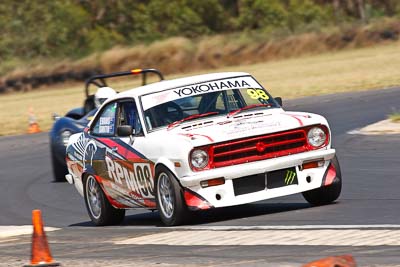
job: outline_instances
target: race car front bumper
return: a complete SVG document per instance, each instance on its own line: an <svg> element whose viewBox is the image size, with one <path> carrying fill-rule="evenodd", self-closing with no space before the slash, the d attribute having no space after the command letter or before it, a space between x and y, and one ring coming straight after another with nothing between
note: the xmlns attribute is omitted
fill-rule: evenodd
<svg viewBox="0 0 400 267"><path fill-rule="evenodd" d="M223 207L244 204L263 200L302 192L314 189L322 186L324 177L331 160L335 155L335 149L326 149L306 152L287 156L242 164L202 171L194 173L189 176L184 176L179 179L182 186L196 193L209 203L212 207ZM218 178L225 178L225 183L220 185L207 187L203 188L200 182ZM303 169L302 167L304 163L316 161L323 163L319 167Z"/></svg>

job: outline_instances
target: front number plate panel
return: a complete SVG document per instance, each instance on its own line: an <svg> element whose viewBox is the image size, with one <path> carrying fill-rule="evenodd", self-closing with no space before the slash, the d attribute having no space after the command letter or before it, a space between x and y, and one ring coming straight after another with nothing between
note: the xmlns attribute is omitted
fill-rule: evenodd
<svg viewBox="0 0 400 267"><path fill-rule="evenodd" d="M266 178L267 182L266 185L267 189L279 188L280 187L296 184L298 184L298 182L296 170L294 167L286 169L269 172L266 174Z"/></svg>
<svg viewBox="0 0 400 267"><path fill-rule="evenodd" d="M272 189L286 186L295 184L299 184L298 183L297 175L295 167L274 171L263 174L253 175L235 179L232 180L233 183L234 193L236 196L261 191L268 189Z"/></svg>

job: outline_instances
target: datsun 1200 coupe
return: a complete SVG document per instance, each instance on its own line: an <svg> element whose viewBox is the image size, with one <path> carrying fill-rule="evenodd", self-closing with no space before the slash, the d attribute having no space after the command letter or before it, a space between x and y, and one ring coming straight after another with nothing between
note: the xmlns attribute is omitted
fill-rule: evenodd
<svg viewBox="0 0 400 267"><path fill-rule="evenodd" d="M247 73L232 72L209 74L157 82L120 93L105 102L84 131L71 136L66 151L66 158L69 174L65 176L84 198L89 216L96 225L119 224L123 219L127 208L144 208L158 211L164 224L169 226L182 224L189 219L193 210L201 210L238 205L299 193L312 205L323 205L334 201L340 196L342 181L339 164L331 144L331 132L327 120L319 115L301 112L289 112L282 109L282 100L271 96L256 79Z"/></svg>

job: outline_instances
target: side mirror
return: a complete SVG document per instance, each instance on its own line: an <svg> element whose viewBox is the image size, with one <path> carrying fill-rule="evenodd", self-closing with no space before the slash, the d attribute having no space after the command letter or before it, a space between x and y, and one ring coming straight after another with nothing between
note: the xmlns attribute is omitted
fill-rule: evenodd
<svg viewBox="0 0 400 267"><path fill-rule="evenodd" d="M130 136L134 134L134 131L131 125L122 125L117 127L117 132L118 136L125 137L126 137Z"/></svg>
<svg viewBox="0 0 400 267"><path fill-rule="evenodd" d="M281 106L283 106L282 98L280 97L276 97L274 98L277 103Z"/></svg>
<svg viewBox="0 0 400 267"><path fill-rule="evenodd" d="M53 121L56 121L60 119L62 117L56 113L53 113L52 115Z"/></svg>

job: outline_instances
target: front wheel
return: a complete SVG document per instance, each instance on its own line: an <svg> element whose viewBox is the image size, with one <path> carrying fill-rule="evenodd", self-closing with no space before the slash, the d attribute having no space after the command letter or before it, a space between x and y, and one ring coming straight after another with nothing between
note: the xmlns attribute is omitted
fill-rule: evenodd
<svg viewBox="0 0 400 267"><path fill-rule="evenodd" d="M332 185L325 186L308 191L302 193L302 194L306 201L315 206L324 205L334 202L340 195L342 186L342 182L341 171L339 163L336 155L331 162L335 168L336 172L336 176L333 181Z"/></svg>
<svg viewBox="0 0 400 267"><path fill-rule="evenodd" d="M183 197L183 191L173 175L170 171L163 167L158 170L156 177L156 204L162 221L165 225L170 226L178 225L184 223L188 216L189 212L186 205L185 201Z"/></svg>
<svg viewBox="0 0 400 267"><path fill-rule="evenodd" d="M96 180L94 176L90 175L85 179L84 193L84 197L87 210L92 222L99 226L120 224L123 220L125 215L125 209L117 209L112 206L107 199L104 193L99 184Z"/></svg>

